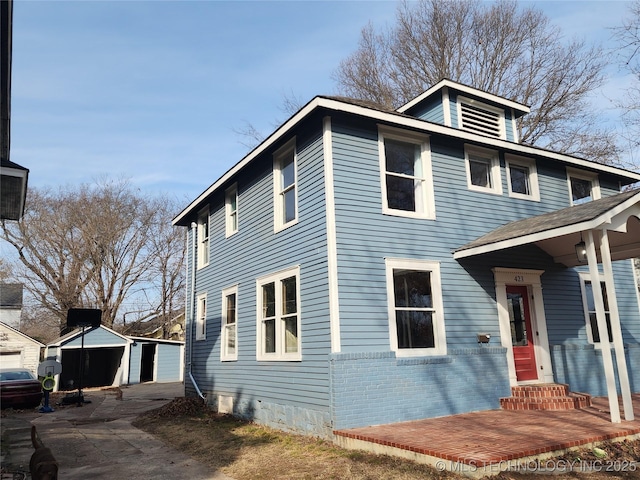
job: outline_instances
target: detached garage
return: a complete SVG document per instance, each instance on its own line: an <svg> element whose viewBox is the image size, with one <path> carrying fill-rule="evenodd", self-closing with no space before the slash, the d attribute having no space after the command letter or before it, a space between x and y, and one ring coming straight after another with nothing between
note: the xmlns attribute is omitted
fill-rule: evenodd
<svg viewBox="0 0 640 480"><path fill-rule="evenodd" d="M82 329L77 329L47 345L46 358L54 358L62 364L62 373L57 376L55 390L73 390L79 388L82 368L82 357L84 357L84 371L81 384L82 388L113 386L150 381L163 382L175 382L183 380L182 362L184 347L183 342L176 342L128 337L102 326L84 329L84 349Z"/></svg>

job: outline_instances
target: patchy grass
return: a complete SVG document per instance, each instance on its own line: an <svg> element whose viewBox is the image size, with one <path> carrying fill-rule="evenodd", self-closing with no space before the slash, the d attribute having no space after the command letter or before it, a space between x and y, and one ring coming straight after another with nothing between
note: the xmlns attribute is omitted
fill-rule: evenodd
<svg viewBox="0 0 640 480"><path fill-rule="evenodd" d="M195 398L179 398L160 408L146 413L133 422L135 426L150 433L195 459L237 480L252 480L262 478L293 479L310 479L413 480L466 478L449 472L440 472L431 467L400 458L342 449L326 441L310 437L288 434L229 416L216 414ZM640 464L636 467L633 462L640 461L640 439L632 442L606 442L600 445L601 452L586 448L570 452L562 457L541 462L545 467L572 464L575 470L567 474L567 469L548 473L525 471L526 473L504 472L493 478L504 480L540 479L550 477L558 480L579 478L597 480L615 478L640 479ZM589 473L579 471L579 465L595 467L596 471ZM618 471L605 472L607 465Z"/></svg>

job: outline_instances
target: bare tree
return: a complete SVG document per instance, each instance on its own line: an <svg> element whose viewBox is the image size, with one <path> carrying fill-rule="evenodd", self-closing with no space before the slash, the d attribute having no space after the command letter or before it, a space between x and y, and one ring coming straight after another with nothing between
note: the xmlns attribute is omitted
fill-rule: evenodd
<svg viewBox="0 0 640 480"><path fill-rule="evenodd" d="M625 138L632 154L640 145L640 1L636 0L634 3L630 4L628 9L629 15L623 20L622 25L613 28L613 36L618 44L618 52L623 70L627 71L635 78L635 82L625 90L623 98L616 103L623 113L621 118L628 130Z"/></svg>
<svg viewBox="0 0 640 480"><path fill-rule="evenodd" d="M397 108L445 77L531 106L531 113L524 116L519 124L520 141L608 163L616 163L619 151L612 133L598 127L597 112L592 111L588 96L603 83L603 68L607 60L600 48L590 47L579 41L564 41L560 32L540 10L520 6L513 0L505 0L489 3L473 0L446 1L442 0L423 0L399 5L394 26L377 30L370 24L363 29L357 50L343 61L334 73L340 94L373 101L386 108Z"/></svg>
<svg viewBox="0 0 640 480"><path fill-rule="evenodd" d="M53 189L31 189L24 217L20 222L2 222L1 238L13 246L18 254L19 261L15 273L38 304L58 318L60 330L64 327L69 308L89 307L102 309L102 323L111 327L125 304L141 304L140 296L148 299L147 310L156 314L160 309L159 303L167 297L164 292L153 292L154 282L162 268L175 268L181 272L180 257L165 262L167 267L158 267L160 255L156 243L162 240L155 237L163 223L170 225L170 215L163 200L145 197L132 187L128 181L103 179L91 185Z"/></svg>
<svg viewBox="0 0 640 480"><path fill-rule="evenodd" d="M163 331L163 338L170 339L171 322L177 311L184 309L185 273L184 266L186 262L186 243L183 228L172 226L170 222L163 221L155 224L149 234L154 261L151 268L153 290L156 301L156 314L161 318ZM169 199L163 198L162 204L157 206L163 213L162 218L172 218L180 209L176 201L170 203Z"/></svg>

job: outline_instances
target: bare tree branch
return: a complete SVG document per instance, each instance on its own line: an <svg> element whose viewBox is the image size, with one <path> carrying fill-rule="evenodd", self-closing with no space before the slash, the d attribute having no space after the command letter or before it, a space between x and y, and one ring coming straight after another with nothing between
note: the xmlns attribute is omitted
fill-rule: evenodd
<svg viewBox="0 0 640 480"><path fill-rule="evenodd" d="M598 125L597 112L593 112L587 100L589 95L603 83L603 69L607 59L599 47L590 47L579 41L564 41L560 32L540 10L522 7L512 0L505 0L489 3L472 0L449 1L443 0L422 0L418 2L403 2L398 8L394 26L376 31L370 23L362 29L358 49L343 61L333 76L340 94L373 101L387 108L397 108L445 77L531 106L531 113L523 117L518 125L521 141L608 163L616 163L619 158L619 149L611 133L602 128L593 129Z"/></svg>
<svg viewBox="0 0 640 480"><path fill-rule="evenodd" d="M184 269L184 236L172 227L169 220L178 208L166 198L149 198L142 195L125 180L102 179L94 184L75 187L61 187L57 190L31 188L25 213L21 222L2 222L0 237L14 247L18 255L19 264L12 273L20 280L38 305L56 317L61 331L66 324L66 316L69 309L86 307L102 309L102 323L111 327L127 304L141 310L139 292L144 291L149 300L142 309L154 315L181 303Z"/></svg>

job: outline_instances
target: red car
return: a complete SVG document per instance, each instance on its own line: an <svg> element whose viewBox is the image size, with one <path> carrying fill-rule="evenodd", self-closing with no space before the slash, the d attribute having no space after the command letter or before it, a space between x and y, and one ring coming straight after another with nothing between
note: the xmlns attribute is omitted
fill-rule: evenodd
<svg viewBox="0 0 640 480"><path fill-rule="evenodd" d="M0 369L0 406L2 409L12 407L34 408L40 405L43 396L42 385L30 370L22 368L14 368L12 369Z"/></svg>

